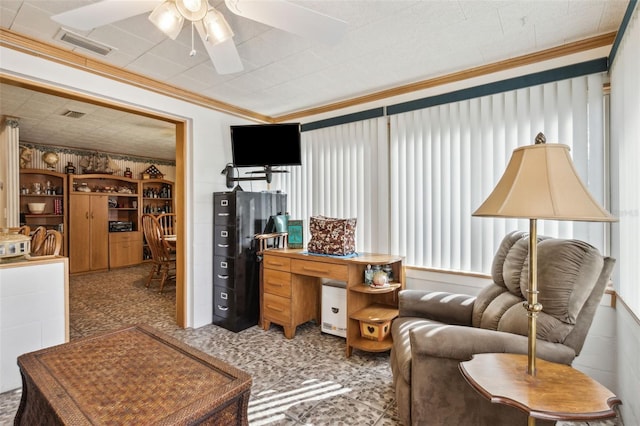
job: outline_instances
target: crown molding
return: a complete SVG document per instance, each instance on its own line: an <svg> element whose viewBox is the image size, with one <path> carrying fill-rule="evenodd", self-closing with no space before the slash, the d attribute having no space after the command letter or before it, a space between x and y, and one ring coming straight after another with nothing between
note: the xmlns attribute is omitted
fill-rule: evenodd
<svg viewBox="0 0 640 426"><path fill-rule="evenodd" d="M483 76L508 70L586 51L612 45L616 36L616 32L608 33L556 47L509 59L456 72L433 78L427 79L358 97L272 118L276 122L283 122L326 113L367 103L374 102L419 91Z"/></svg>
<svg viewBox="0 0 640 426"><path fill-rule="evenodd" d="M204 107L261 122L272 123L291 121L385 99L474 78L602 47L613 45L617 32L611 32L560 46L469 69L419 81L412 83L325 105L274 117L265 115L239 107L158 81L86 56L24 35L7 29L0 28L0 45L9 48L99 75L108 78L188 102Z"/></svg>
<svg viewBox="0 0 640 426"><path fill-rule="evenodd" d="M220 101L189 91L165 83L109 64L37 39L29 37L11 30L0 28L0 45L11 49L42 58L104 77L151 91L177 99L215 110L246 118L263 122L271 122L270 117Z"/></svg>

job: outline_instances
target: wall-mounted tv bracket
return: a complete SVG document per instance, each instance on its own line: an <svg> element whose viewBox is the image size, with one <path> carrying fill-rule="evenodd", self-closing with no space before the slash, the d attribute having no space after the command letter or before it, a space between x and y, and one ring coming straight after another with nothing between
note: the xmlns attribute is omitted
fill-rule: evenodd
<svg viewBox="0 0 640 426"><path fill-rule="evenodd" d="M230 162L221 172L221 174L226 174L226 184L227 188L233 188L235 182L244 181L248 181L265 180L269 185L271 182L273 173L289 173L285 170L273 170L271 166L264 166L264 169L261 171L250 171L246 173L251 174L264 174L264 176L256 177L235 177L235 168Z"/></svg>

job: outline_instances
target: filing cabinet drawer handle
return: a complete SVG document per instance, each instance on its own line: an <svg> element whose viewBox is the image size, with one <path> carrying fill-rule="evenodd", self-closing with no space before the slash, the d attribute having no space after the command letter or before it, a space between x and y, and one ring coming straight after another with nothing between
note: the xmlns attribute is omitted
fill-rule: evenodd
<svg viewBox="0 0 640 426"><path fill-rule="evenodd" d="M218 213L218 216L228 216L231 214L229 213Z"/></svg>
<svg viewBox="0 0 640 426"><path fill-rule="evenodd" d="M279 287L283 287L283 284L281 283L277 283L269 281L266 283L271 286Z"/></svg>
<svg viewBox="0 0 640 426"><path fill-rule="evenodd" d="M228 248L230 246L227 244L218 244L218 247L224 248Z"/></svg>
<svg viewBox="0 0 640 426"><path fill-rule="evenodd" d="M217 274L217 277L221 279L227 280L230 277L223 275Z"/></svg>
<svg viewBox="0 0 640 426"><path fill-rule="evenodd" d="M272 310L279 312L284 312L284 309L283 309L279 307L275 307L269 304L267 304L267 307Z"/></svg>
<svg viewBox="0 0 640 426"><path fill-rule="evenodd" d="M278 266L284 266L284 263L272 261L271 260L269 261L268 262L269 265Z"/></svg>
<svg viewBox="0 0 640 426"><path fill-rule="evenodd" d="M222 306L218 304L217 306L219 310L223 311L227 311L228 309L228 307L226 306Z"/></svg>

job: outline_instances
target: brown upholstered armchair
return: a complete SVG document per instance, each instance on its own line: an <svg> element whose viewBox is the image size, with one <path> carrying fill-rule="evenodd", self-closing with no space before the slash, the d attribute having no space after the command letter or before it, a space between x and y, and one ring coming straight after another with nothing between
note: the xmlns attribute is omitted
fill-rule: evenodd
<svg viewBox="0 0 640 426"><path fill-rule="evenodd" d="M468 360L476 353L527 353L527 313L522 304L528 283L528 233L512 232L504 238L494 258L492 269L493 282L481 291L478 297L404 289L399 296L399 316L392 324L393 346L390 357L399 415L403 425L527 425L526 414L514 408L499 404L493 404L479 394L464 380L458 368L459 362ZM543 359L569 365L580 352L616 260L601 255L595 247L581 241L539 237L538 242L538 275L539 301L544 308L538 317L537 336L537 356Z"/></svg>

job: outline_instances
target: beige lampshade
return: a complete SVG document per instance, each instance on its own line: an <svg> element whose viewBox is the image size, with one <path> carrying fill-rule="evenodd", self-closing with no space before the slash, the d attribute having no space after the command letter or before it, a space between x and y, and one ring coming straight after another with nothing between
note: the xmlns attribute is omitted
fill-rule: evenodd
<svg viewBox="0 0 640 426"><path fill-rule="evenodd" d="M577 174L570 157L568 145L543 143L516 148L503 175L491 194L472 215L476 216L585 221L617 221L591 195Z"/></svg>

